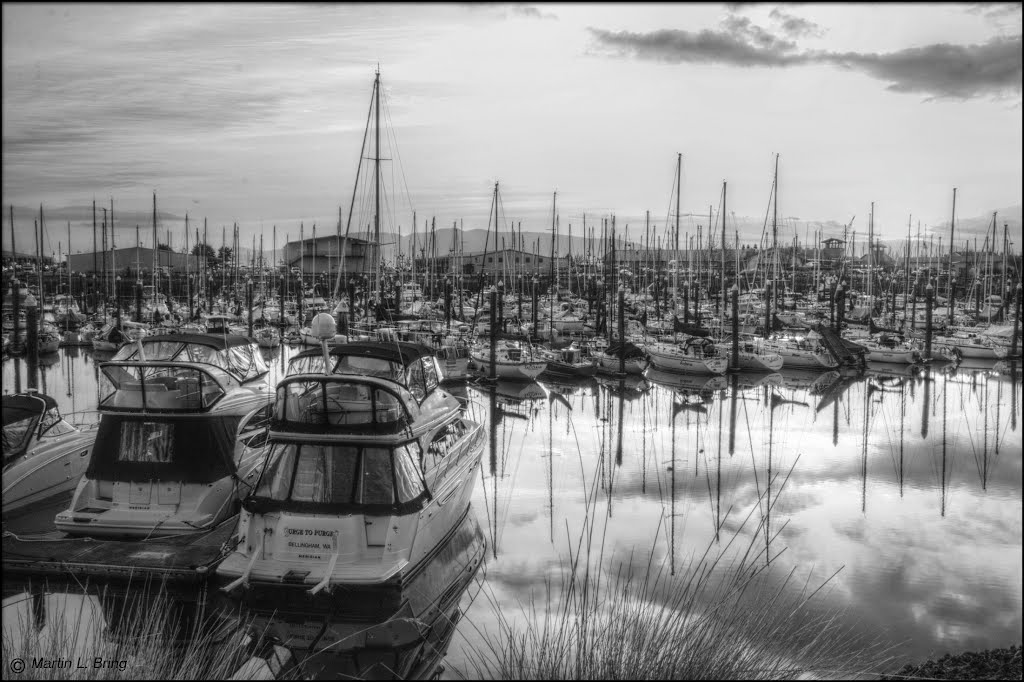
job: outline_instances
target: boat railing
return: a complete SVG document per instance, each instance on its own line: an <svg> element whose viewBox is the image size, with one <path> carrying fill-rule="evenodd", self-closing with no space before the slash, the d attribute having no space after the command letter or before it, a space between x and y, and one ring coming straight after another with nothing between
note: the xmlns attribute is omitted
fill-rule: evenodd
<svg viewBox="0 0 1024 682"><path fill-rule="evenodd" d="M99 410L82 410L63 415L64 420L76 428L81 431L85 431L94 429L98 427L102 414Z"/></svg>

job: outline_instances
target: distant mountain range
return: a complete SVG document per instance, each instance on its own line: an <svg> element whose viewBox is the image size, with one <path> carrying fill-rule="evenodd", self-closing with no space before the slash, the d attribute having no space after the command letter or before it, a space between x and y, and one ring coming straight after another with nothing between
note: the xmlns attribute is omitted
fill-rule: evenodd
<svg viewBox="0 0 1024 682"><path fill-rule="evenodd" d="M89 252L93 249L92 205L44 208L45 229L43 255L66 253L70 226L72 251ZM477 253L502 247L513 248L513 238L510 232L489 235L485 229L466 229L442 228L435 231L436 254L443 257L459 242L464 253ZM822 237L843 237L846 225L837 221L805 221L787 219L778 227L777 238L780 244L791 245L795 235L802 246L813 244L815 233ZM134 226L139 225L139 240L143 246L152 246L152 212L117 209L115 204L116 243L119 248L135 245ZM727 222L727 245L732 248L737 238L741 245L760 245L765 228L764 219L730 216ZM35 253L33 222L38 220L39 209L14 206L15 250L20 253ZM957 219L955 239L959 250L968 239L973 247L976 238L980 249L992 223L992 214ZM185 249L184 216L157 211L158 242L170 244L176 252ZM1021 251L1022 206L997 209L997 250L1001 248L1004 223L1015 252ZM555 250L561 255L582 253L596 246L579 235L580 228L576 226L570 243L568 225L562 225ZM631 248L641 248L646 241L642 221L627 226L620 218L616 232L619 249L628 243ZM551 253L551 231L522 232L525 250L545 255ZM948 246L949 222L922 228L922 240L931 237L936 246L940 237ZM856 237L859 253L866 243L866 220L858 217L847 235L848 241ZM697 230L689 217L690 228L681 225L680 249L686 250L688 236L696 249ZM397 249L397 234L385 233L381 236L385 258L391 258ZM651 237L650 247L672 248L663 225ZM11 252L11 229L8 220L1 233L4 252ZM210 227L209 242L217 248L221 243L221 227ZM242 224L242 244L252 244L253 226ZM196 227L202 232L202 218L190 222L189 244L194 244ZM268 230L264 230L264 244L267 260L278 260L271 253ZM403 233L401 251L409 253L412 243L412 235ZM239 254L243 261L251 259L251 246L240 246ZM904 238L884 240L895 250L902 248ZM417 235L418 252L426 246L423 232ZM104 220L101 207L97 204L97 226ZM279 225L278 237L283 245L285 229ZM701 230L702 247L707 237L706 224ZM917 227L912 225L912 236L916 239ZM97 247L102 248L101 238L97 237ZM600 236L599 223L593 233ZM770 227L765 240L770 241Z"/></svg>

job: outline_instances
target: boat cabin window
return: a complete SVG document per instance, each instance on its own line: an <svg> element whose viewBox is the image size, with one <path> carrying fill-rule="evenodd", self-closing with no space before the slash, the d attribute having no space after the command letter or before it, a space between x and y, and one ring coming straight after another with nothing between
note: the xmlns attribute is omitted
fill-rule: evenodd
<svg viewBox="0 0 1024 682"><path fill-rule="evenodd" d="M38 418L38 414L19 410L9 412L5 407L4 414L4 421L2 433L2 449L5 461L11 455L18 454L26 446L34 431Z"/></svg>
<svg viewBox="0 0 1024 682"><path fill-rule="evenodd" d="M431 356L420 357L424 370L424 376L426 395L438 387L439 383L438 373L435 358Z"/></svg>
<svg viewBox="0 0 1024 682"><path fill-rule="evenodd" d="M182 348L182 343L175 341L159 341L149 342L143 341L143 351L146 361L164 361L173 359ZM120 361L124 360L141 361L143 357L139 356L139 343L123 346L115 355L112 361Z"/></svg>
<svg viewBox="0 0 1024 682"><path fill-rule="evenodd" d="M519 348L511 347L506 349L507 356L509 360L514 362L518 362L522 360L522 350Z"/></svg>
<svg viewBox="0 0 1024 682"><path fill-rule="evenodd" d="M408 367L406 373L406 384L410 391L417 401L422 401L425 397L427 392L425 382L426 381L423 363L418 360L414 360Z"/></svg>
<svg viewBox="0 0 1024 682"><path fill-rule="evenodd" d="M302 357L293 358L289 363L287 374L291 375L300 374L322 374L326 373L323 354L318 353Z"/></svg>
<svg viewBox="0 0 1024 682"><path fill-rule="evenodd" d="M174 431L170 423L131 421L121 423L120 446L118 454L118 462L155 462L166 463L170 461L174 448Z"/></svg>
<svg viewBox="0 0 1024 682"><path fill-rule="evenodd" d="M354 355L345 355L340 357L333 371L340 374L356 374L379 377L397 381L401 381L404 377L402 366L398 363L383 358Z"/></svg>
<svg viewBox="0 0 1024 682"><path fill-rule="evenodd" d="M269 403L254 412L244 420L239 430L238 438L246 448L256 448L264 446L269 435L269 427L273 412L273 403Z"/></svg>
<svg viewBox="0 0 1024 682"><path fill-rule="evenodd" d="M419 446L414 442L395 447L365 446L338 444L276 443L269 457L269 463L253 497L276 508L310 511L327 508L360 513L409 513L422 508L427 493L418 464Z"/></svg>
<svg viewBox="0 0 1024 682"><path fill-rule="evenodd" d="M48 436L52 437L64 435L75 431L75 429L63 419L57 408L53 408L46 411L43 416L40 424L39 431L40 436Z"/></svg>
<svg viewBox="0 0 1024 682"><path fill-rule="evenodd" d="M274 419L279 422L323 426L352 426L378 424L394 424L407 414L398 397L390 392L364 383L329 380L325 381L290 381L278 387Z"/></svg>

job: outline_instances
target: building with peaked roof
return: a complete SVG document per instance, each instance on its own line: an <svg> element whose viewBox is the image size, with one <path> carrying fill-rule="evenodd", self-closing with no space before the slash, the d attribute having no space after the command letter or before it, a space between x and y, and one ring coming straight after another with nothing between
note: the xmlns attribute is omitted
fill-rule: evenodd
<svg viewBox="0 0 1024 682"><path fill-rule="evenodd" d="M129 272L133 275L140 274L144 276L152 273L155 261L157 268L167 268L174 273L183 273L187 268L196 272L200 258L196 256L167 250L142 247L133 247L129 248L120 248L99 252L90 252L68 254L67 259L70 272L89 273L100 273L106 271Z"/></svg>
<svg viewBox="0 0 1024 682"><path fill-rule="evenodd" d="M282 265L289 269L298 268L305 274L316 276L320 274L336 275L343 262L338 253L344 252L344 271L349 274L360 274L368 271L379 259L380 245L364 239L350 236L347 238L334 235L286 242L282 250Z"/></svg>

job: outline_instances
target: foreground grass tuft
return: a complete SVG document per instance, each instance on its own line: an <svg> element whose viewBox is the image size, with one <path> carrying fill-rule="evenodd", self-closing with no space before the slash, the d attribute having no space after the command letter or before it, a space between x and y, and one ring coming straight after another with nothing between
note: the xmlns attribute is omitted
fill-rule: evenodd
<svg viewBox="0 0 1024 682"><path fill-rule="evenodd" d="M163 594L140 590L134 594L102 610L95 598L85 598L80 595L51 595L44 623L40 625L21 608L13 618L17 621L4 623L2 663L6 679L31 680L90 680L167 679L182 680L227 679L239 669L239 647L226 643L237 634L237 623L206 621L202 628L178 616L171 600ZM10 616L12 606L5 607L5 622ZM20 673L14 666L22 665Z"/></svg>
<svg viewBox="0 0 1024 682"><path fill-rule="evenodd" d="M865 641L842 623L839 612L822 612L811 600L832 578L817 586L798 582L793 572L780 575L762 524L743 542L741 533L754 511L721 547L713 543L677 575L672 575L666 562L656 562L653 549L641 562L633 556L618 562L604 560L605 529L595 535L591 513L558 584L543 583L543 597L522 604L518 614L504 611L486 584L482 590L498 623L497 632L477 630L483 643L468 646L469 677L498 679L766 679L874 677L892 659L880 644Z"/></svg>

